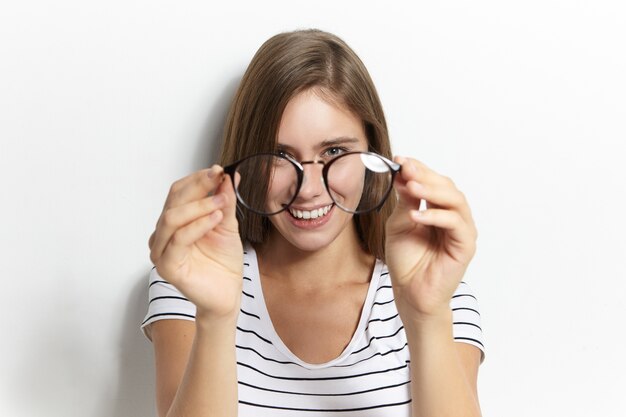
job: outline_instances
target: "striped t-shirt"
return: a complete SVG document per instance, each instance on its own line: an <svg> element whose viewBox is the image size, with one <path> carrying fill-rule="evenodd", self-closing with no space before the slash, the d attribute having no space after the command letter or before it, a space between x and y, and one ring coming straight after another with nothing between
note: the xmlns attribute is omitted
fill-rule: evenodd
<svg viewBox="0 0 626 417"><path fill-rule="evenodd" d="M239 417L279 417L286 416L327 417L337 415L349 417L410 416L410 359L404 327L396 309L388 270L380 260L376 262L358 326L350 342L340 356L324 364L309 364L296 357L280 339L272 325L262 293L256 254L253 248L247 245L244 253L243 292L236 336L236 348L238 383ZM149 309L141 328L159 319L179 319L194 320L196 307L153 269L150 275ZM477 301L466 283L462 282L452 298L451 305L453 312L453 334L456 341L472 344L484 351Z"/></svg>

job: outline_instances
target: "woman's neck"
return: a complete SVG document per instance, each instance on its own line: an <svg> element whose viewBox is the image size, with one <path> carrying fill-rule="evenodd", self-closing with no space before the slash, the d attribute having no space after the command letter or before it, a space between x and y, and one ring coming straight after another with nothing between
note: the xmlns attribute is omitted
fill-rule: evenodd
<svg viewBox="0 0 626 417"><path fill-rule="evenodd" d="M352 233L343 233L327 246L314 251L305 251L293 245L277 233L271 233L265 243L257 246L256 249L260 272L263 277L271 279L275 278L281 280L282 284L296 288L313 290L317 288L322 290L334 287L338 285L350 282L365 282L369 281L371 270L375 261L374 257L363 249L355 229Z"/></svg>

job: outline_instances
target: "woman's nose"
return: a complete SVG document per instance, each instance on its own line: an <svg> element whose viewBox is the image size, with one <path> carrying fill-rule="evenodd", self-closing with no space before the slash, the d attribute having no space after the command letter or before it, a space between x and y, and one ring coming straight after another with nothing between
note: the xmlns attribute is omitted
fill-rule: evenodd
<svg viewBox="0 0 626 417"><path fill-rule="evenodd" d="M303 164L304 172L302 184L298 194L298 198L305 200L311 199L323 194L326 190L322 174L323 164L319 162L310 162L306 164Z"/></svg>

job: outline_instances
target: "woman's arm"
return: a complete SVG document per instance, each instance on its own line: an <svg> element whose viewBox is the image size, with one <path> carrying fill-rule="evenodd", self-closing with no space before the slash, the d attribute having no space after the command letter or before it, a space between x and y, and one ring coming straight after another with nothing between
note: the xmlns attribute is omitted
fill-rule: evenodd
<svg viewBox="0 0 626 417"><path fill-rule="evenodd" d="M464 343L454 342L452 332L452 317L451 313L440 317L432 317L427 321L415 320L403 320L409 345L411 364L411 375L412 413L413 417L424 417L428 416L445 417L481 416L477 392L477 378L481 355L480 350L474 346Z"/></svg>
<svg viewBox="0 0 626 417"><path fill-rule="evenodd" d="M199 319L195 322L180 320L162 320L151 324L151 335L155 350L157 395L157 406L160 417L168 417L183 416L187 417L200 416L204 417L215 416L224 417L237 416L237 383L235 349L236 317L232 319L209 320Z"/></svg>
<svg viewBox="0 0 626 417"><path fill-rule="evenodd" d="M460 348L454 340L452 312L449 304L476 250L477 231L466 198L456 187L452 180L437 173L418 161L407 158L396 158L396 162L402 163L402 169L395 181L395 188L399 197L398 205L387 222L386 256L398 311L404 324L411 356L412 394L413 417L480 417L480 409L476 391L477 370L480 354L477 348L466 347ZM419 211L421 201L425 201L426 210Z"/></svg>
<svg viewBox="0 0 626 417"><path fill-rule="evenodd" d="M195 323L187 320L160 320L149 325L149 333L154 347L156 376L156 397L158 416L165 417L173 401L186 369L195 333Z"/></svg>
<svg viewBox="0 0 626 417"><path fill-rule="evenodd" d="M241 301L243 262L243 247L239 236L236 215L236 199L230 178L224 177L222 167L216 166L187 176L172 185L155 231L149 241L151 259L159 276L175 287L196 308L195 325L177 320L165 320L153 323L148 331L154 343L156 355L158 405L160 416L178 417L229 417L237 415L237 388L235 342L236 323Z"/></svg>

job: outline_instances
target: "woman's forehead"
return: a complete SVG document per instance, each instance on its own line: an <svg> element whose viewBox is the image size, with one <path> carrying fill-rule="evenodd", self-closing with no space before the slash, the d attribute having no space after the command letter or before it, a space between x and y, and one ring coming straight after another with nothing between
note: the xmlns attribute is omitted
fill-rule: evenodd
<svg viewBox="0 0 626 417"><path fill-rule="evenodd" d="M282 115L277 137L279 146L306 148L318 147L327 144L338 143L355 144L355 142L362 142L359 144L367 145L366 137L363 124L359 117L336 101L331 101L312 91L308 90L297 95L289 101Z"/></svg>

